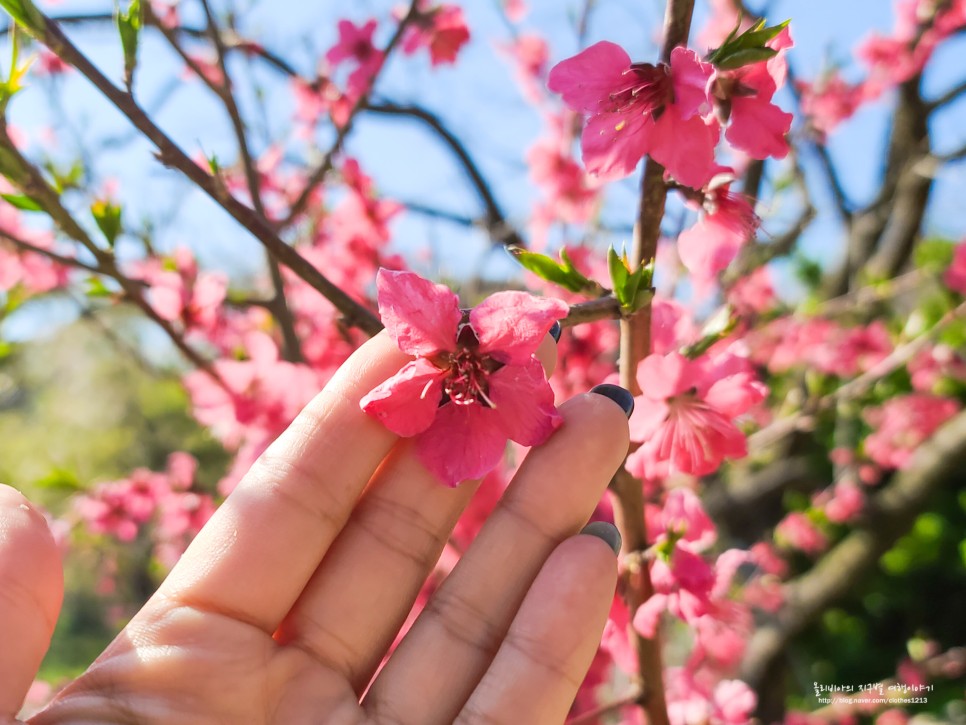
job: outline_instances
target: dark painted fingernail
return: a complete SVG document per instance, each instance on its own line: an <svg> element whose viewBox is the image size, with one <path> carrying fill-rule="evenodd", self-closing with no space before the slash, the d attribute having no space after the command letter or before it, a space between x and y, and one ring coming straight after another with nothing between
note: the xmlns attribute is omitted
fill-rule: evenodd
<svg viewBox="0 0 966 725"><path fill-rule="evenodd" d="M591 389L591 393L599 394L612 400L624 411L627 418L630 418L634 409L634 398L630 392L624 388L613 384L600 384Z"/></svg>
<svg viewBox="0 0 966 725"><path fill-rule="evenodd" d="M597 521L589 524L582 529L580 534L594 536L601 539L608 544L617 556L620 553L622 542L621 534L613 524L602 521Z"/></svg>
<svg viewBox="0 0 966 725"><path fill-rule="evenodd" d="M549 333L555 342L559 342L562 332L562 328L560 322L556 321L550 329Z"/></svg>

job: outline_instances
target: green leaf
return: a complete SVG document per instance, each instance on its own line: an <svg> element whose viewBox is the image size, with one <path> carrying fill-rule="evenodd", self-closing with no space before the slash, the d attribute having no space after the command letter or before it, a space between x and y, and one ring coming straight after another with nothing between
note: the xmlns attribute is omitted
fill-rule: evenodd
<svg viewBox="0 0 966 725"><path fill-rule="evenodd" d="M135 69L137 64L139 40L139 34L143 24L140 0L132 0L126 12L121 12L119 8L116 14L116 21L124 54L125 74L125 81L129 88L132 83Z"/></svg>
<svg viewBox="0 0 966 725"><path fill-rule="evenodd" d="M8 341L4 340L0 340L0 359L3 359L9 356L13 352L14 348L12 344Z"/></svg>
<svg viewBox="0 0 966 725"><path fill-rule="evenodd" d="M554 283L572 292L581 292L599 289L597 283L585 277L575 268L565 249L560 250L560 263L545 255L528 251L518 247L512 247L507 249L521 265L541 278Z"/></svg>
<svg viewBox="0 0 966 725"><path fill-rule="evenodd" d="M103 280L100 277L92 276L85 280L85 293L88 297L97 298L111 297L114 293L108 288Z"/></svg>
<svg viewBox="0 0 966 725"><path fill-rule="evenodd" d="M608 266L614 293L623 308L626 306L627 294L629 284L630 274L625 255L618 255L612 246L608 251Z"/></svg>
<svg viewBox="0 0 966 725"><path fill-rule="evenodd" d="M44 34L46 26L44 18L38 9L31 0L0 0L0 5L13 19L16 23L22 27L32 35L38 37Z"/></svg>
<svg viewBox="0 0 966 725"><path fill-rule="evenodd" d="M2 193L0 197L16 208L23 211L36 212L43 212L43 207L34 199L26 195L18 194L14 194Z"/></svg>
<svg viewBox="0 0 966 725"><path fill-rule="evenodd" d="M70 470L59 468L54 468L50 473L35 481L34 485L39 488L48 489L54 489L70 491L83 491L84 487L80 482L76 474Z"/></svg>
<svg viewBox="0 0 966 725"><path fill-rule="evenodd" d="M707 59L721 69L734 69L749 64L766 60L777 54L776 50L767 47L767 43L779 35L790 24L788 20L775 26L766 27L763 18L743 33L736 36L734 32L716 49L710 52Z"/></svg>
<svg viewBox="0 0 966 725"><path fill-rule="evenodd" d="M614 249L610 248L608 252L608 263L614 294L624 311L633 314L646 304L650 296L653 273L653 264L641 264L631 273L626 255L618 255Z"/></svg>
<svg viewBox="0 0 966 725"><path fill-rule="evenodd" d="M949 240L936 238L922 240L916 247L913 254L913 261L917 268L938 272L944 271L952 262L955 252L955 244Z"/></svg>
<svg viewBox="0 0 966 725"><path fill-rule="evenodd" d="M729 54L714 64L720 68L729 70L739 68L746 65L768 60L778 54L776 50L769 48L746 48Z"/></svg>
<svg viewBox="0 0 966 725"><path fill-rule="evenodd" d="M108 201L102 200L98 200L91 206L91 211L95 221L111 247L113 247L117 238L120 234L122 230L121 217L121 208Z"/></svg>

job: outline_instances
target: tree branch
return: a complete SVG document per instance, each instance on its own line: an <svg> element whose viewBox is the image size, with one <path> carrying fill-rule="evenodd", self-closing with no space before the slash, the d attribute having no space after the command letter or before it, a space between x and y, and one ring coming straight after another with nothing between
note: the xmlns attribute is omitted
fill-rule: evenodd
<svg viewBox="0 0 966 725"><path fill-rule="evenodd" d="M742 677L755 688L792 638L801 633L812 620L833 602L855 588L856 582L909 528L932 494L946 484L957 480L966 464L966 412L962 412L945 424L917 450L907 468L896 473L892 481L870 500L862 524L832 549L810 570L787 585L785 604L775 621L757 630L751 639L743 666Z"/></svg>
<svg viewBox="0 0 966 725"><path fill-rule="evenodd" d="M332 168L336 154L341 150L343 144L351 130L358 113L368 105L369 98L382 71L391 53L401 40L406 28L419 14L419 0L411 0L407 13L399 22L395 32L383 51L383 57L378 67L376 67L368 81L367 88L354 103L344 124L338 128L335 139L314 172L310 176L302 191L290 208L287 218L279 226L285 228L292 225L297 218L304 212L313 193Z"/></svg>
<svg viewBox="0 0 966 725"><path fill-rule="evenodd" d="M436 133L451 150L460 162L484 206L485 214L484 226L493 240L507 246L519 246L525 248L526 244L522 237L508 221L477 164L461 141L447 128L440 118L428 110L418 106L398 104L388 101L367 104L365 110L374 114L407 117L420 121Z"/></svg>
<svg viewBox="0 0 966 725"><path fill-rule="evenodd" d="M218 384L226 390L230 390L208 361L190 346L170 322L159 315L141 293L142 285L131 280L118 270L112 253L100 248L63 205L57 192L50 187L38 169L23 157L8 135L5 123L0 120L0 146L3 152L3 173L11 183L37 202L50 217L62 232L82 245L95 259L99 268L118 283L127 297L133 301L147 317L162 329L186 359L199 369L204 371Z"/></svg>
<svg viewBox="0 0 966 725"><path fill-rule="evenodd" d="M215 47L218 66L222 77L221 87L216 89L229 116L239 150L239 154L249 193L255 211L267 222L268 218L261 197L261 187L257 169L248 144L247 131L233 92L226 62L226 47L219 28L207 0L201 0L207 22L207 30ZM277 261L266 251L266 259L274 292L273 304L270 310L282 333L282 358L293 363L303 361L300 340L295 329L295 321L286 299L283 278Z"/></svg>
<svg viewBox="0 0 966 725"><path fill-rule="evenodd" d="M241 203L225 189L222 182L199 167L146 115L131 95L112 84L71 42L57 25L45 18L41 40L55 53L76 68L159 149L158 156L162 163L180 171L205 192L263 244L274 257L329 300L343 314L346 324L358 327L372 336L381 329L382 325L372 312L354 300L327 278L293 248L284 242L254 210Z"/></svg>
<svg viewBox="0 0 966 725"><path fill-rule="evenodd" d="M935 99L925 102L929 112L933 112L951 104L966 94L966 81L962 81Z"/></svg>
<svg viewBox="0 0 966 725"><path fill-rule="evenodd" d="M615 520L622 533L624 561L628 565L621 579L622 594L632 617L639 606L654 594L647 562L631 565L648 546L645 521L642 483L622 467L612 480L612 489L616 497ZM652 158L647 158L642 176L638 214L629 261L631 271L655 259L668 190L663 178L665 169ZM638 701L645 711L650 725L668 725L669 720L663 682L663 668L660 638L646 639L631 627L629 636L637 654L640 682L640 697ZM638 396L641 392L636 377L637 365L650 353L651 299L637 314L621 321L620 367L620 384ZM687 43L695 0L668 0L664 19L662 60L668 63L673 48Z"/></svg>
<svg viewBox="0 0 966 725"><path fill-rule="evenodd" d="M88 264L74 257L68 257L57 253L45 248L36 246L16 236L4 229L0 229L0 237L13 245L23 251L38 254L64 266L80 269L96 274L103 275L108 275L106 271L97 266Z"/></svg>

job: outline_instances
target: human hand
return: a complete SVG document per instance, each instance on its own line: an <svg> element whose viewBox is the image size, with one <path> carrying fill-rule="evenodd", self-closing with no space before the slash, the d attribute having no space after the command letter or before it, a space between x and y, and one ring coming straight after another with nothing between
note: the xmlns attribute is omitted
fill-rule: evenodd
<svg viewBox="0 0 966 725"><path fill-rule="evenodd" d="M413 456L409 446L360 410L359 399L408 360L383 333L361 347L283 435L263 455L196 538L153 597L84 674L61 691L30 723L413 723L562 723L593 657L614 593L617 567L614 553L605 542L616 530L578 536L628 449L625 412L604 394L581 394L559 407L566 423L543 445L531 451L483 529L384 666L372 680L478 483L469 481L454 489L440 485ZM49 643L63 594L59 554L43 519L15 490L0 486L0 723L12 721ZM555 347L549 335L537 353L546 368L552 367Z"/></svg>

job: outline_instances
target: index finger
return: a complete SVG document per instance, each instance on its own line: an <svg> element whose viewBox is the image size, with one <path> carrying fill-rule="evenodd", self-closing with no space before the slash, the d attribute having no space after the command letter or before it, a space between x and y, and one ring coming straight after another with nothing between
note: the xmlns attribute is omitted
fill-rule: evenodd
<svg viewBox="0 0 966 725"><path fill-rule="evenodd" d="M361 397L396 372L409 360L384 333L374 337L358 349L280 437L265 452L199 534L157 592L162 599L226 615L272 633L288 612L342 527L374 471L398 438L359 408Z"/></svg>

